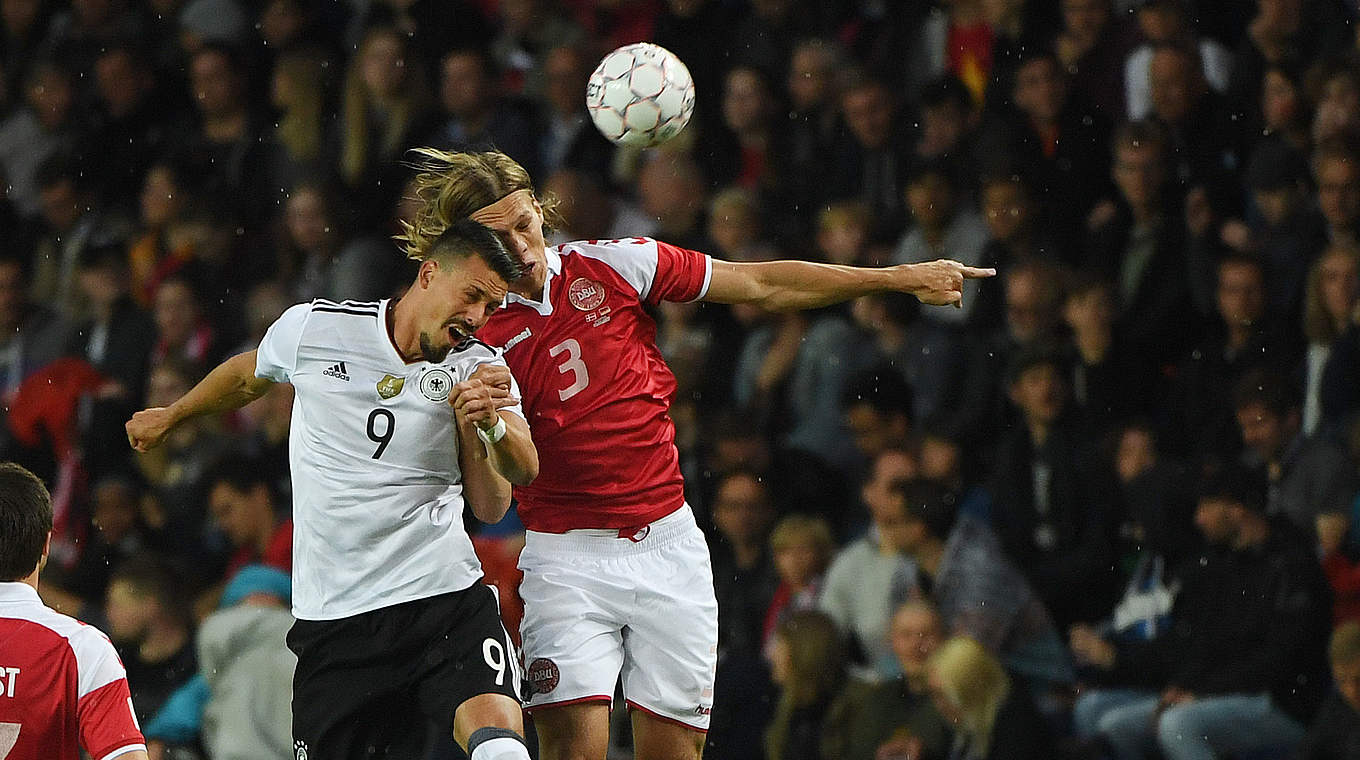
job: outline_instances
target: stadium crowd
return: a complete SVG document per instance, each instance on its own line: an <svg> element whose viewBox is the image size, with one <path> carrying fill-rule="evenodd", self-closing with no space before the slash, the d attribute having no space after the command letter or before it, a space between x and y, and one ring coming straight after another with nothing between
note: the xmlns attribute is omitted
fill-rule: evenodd
<svg viewBox="0 0 1360 760"><path fill-rule="evenodd" d="M160 450L133 456L122 426L135 410L178 398L221 358L253 347L286 306L313 298L370 300L395 295L413 271L391 238L411 212L406 149L506 151L561 203L554 240L648 236L738 262L785 258L878 266L946 257L1001 272L966 286L962 309L921 308L910 296L874 296L809 313L775 314L713 304L661 304L656 339L680 384L673 410L690 503L710 538L720 619L719 669L706 757L847 760L1042 758L1360 758L1360 36L1354 4L1331 0L0 0L0 382L5 393L0 455L38 471L54 491L57 533L41 590L48 603L108 630L118 646L153 758L290 758L288 385L235 414L184 424ZM689 65L699 96L694 122L660 150L617 149L592 129L582 94L595 60L617 45L645 39L666 46ZM514 519L471 529L513 630L520 530Z"/></svg>

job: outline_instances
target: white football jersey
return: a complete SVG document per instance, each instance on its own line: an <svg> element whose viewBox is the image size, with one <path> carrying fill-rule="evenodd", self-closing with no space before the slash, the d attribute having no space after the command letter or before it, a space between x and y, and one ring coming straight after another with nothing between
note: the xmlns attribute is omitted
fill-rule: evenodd
<svg viewBox="0 0 1360 760"><path fill-rule="evenodd" d="M483 364L504 365L500 352L468 339L440 363L404 362L392 342L385 321L387 301L336 303L319 299L289 308L267 331L258 349L255 375L275 382L291 382L296 389L289 443L293 496L293 616L303 620L330 620L466 588L482 577L482 569L463 526L463 500L454 409L447 401L451 387ZM519 406L502 410L523 416Z"/></svg>

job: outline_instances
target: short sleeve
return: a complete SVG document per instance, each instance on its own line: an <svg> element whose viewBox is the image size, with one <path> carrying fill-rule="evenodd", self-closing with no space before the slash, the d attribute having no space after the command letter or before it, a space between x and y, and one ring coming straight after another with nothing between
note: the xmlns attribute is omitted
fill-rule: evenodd
<svg viewBox="0 0 1360 760"><path fill-rule="evenodd" d="M257 350L255 375L260 378L278 382L289 382L296 365L296 358L304 326L311 310L311 304L298 304L287 309L268 329Z"/></svg>
<svg viewBox="0 0 1360 760"><path fill-rule="evenodd" d="M656 241L657 264L654 281L646 295L646 301L654 305L662 301L685 302L698 300L706 294L711 279L712 261L708 255L668 244L660 241Z"/></svg>
<svg viewBox="0 0 1360 760"><path fill-rule="evenodd" d="M111 644L100 635L94 645L98 650L87 660L80 661L80 693L78 697L77 710L80 744L93 760L106 760L131 751L145 748L145 741L136 720L125 672Z"/></svg>

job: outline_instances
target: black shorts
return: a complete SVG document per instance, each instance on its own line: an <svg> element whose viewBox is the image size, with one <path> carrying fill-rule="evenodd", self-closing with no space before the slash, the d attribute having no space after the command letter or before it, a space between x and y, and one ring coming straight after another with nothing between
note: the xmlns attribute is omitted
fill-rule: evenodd
<svg viewBox="0 0 1360 760"><path fill-rule="evenodd" d="M293 732L295 756L339 760L381 758L418 760L424 756L431 724L451 736L455 711L466 699L483 694L502 694L520 702L520 672L518 657L501 622L494 589L479 582L466 589L329 621L297 620L287 636L288 647L299 657L293 681Z"/></svg>

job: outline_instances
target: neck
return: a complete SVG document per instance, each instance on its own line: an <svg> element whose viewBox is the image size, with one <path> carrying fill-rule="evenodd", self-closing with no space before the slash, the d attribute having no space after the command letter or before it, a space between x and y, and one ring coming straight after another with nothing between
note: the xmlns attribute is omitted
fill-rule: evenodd
<svg viewBox="0 0 1360 760"><path fill-rule="evenodd" d="M403 360L408 362L415 361L422 356L419 340L419 332L415 326L412 314L414 306L409 296L394 302L389 302L386 314L386 323L388 332L396 349Z"/></svg>
<svg viewBox="0 0 1360 760"><path fill-rule="evenodd" d="M931 538L927 540L926 544L913 554L913 558L921 569L932 578L936 576L943 557L944 543L938 539Z"/></svg>
<svg viewBox="0 0 1360 760"><path fill-rule="evenodd" d="M1142 224L1150 224L1156 219L1155 207L1151 205L1134 205L1130 204L1130 209L1133 220L1137 223Z"/></svg>
<svg viewBox="0 0 1360 760"><path fill-rule="evenodd" d="M1227 346L1234 351L1242 349L1249 341L1253 333L1252 325L1240 322L1229 325Z"/></svg>
<svg viewBox="0 0 1360 760"><path fill-rule="evenodd" d="M1043 446L1046 442L1047 438L1051 431L1051 425L1042 421L1032 420L1028 420L1027 423L1034 446L1037 449Z"/></svg>
<svg viewBox="0 0 1360 760"><path fill-rule="evenodd" d="M277 526L272 514L269 514L266 520L262 520L260 524L264 526L254 540L253 543L258 553L262 556L267 549L271 539Z"/></svg>
<svg viewBox="0 0 1360 760"><path fill-rule="evenodd" d="M21 582L31 586L36 591L38 588L38 581L41 569L43 563L40 563L38 567L33 570L28 576L18 579L18 582Z"/></svg>
<svg viewBox="0 0 1360 760"><path fill-rule="evenodd" d="M162 621L154 622L147 638L143 641L138 650L139 656L144 662L154 663L163 661L168 659L181 649L187 641L187 632L182 626L170 625Z"/></svg>
<svg viewBox="0 0 1360 760"><path fill-rule="evenodd" d="M753 567L758 563L761 553L761 545L757 543L751 543L747 544L733 544L733 551L739 567L743 569Z"/></svg>
<svg viewBox="0 0 1360 760"><path fill-rule="evenodd" d="M214 142L230 142L240 138L245 134L246 120L245 113L241 110L227 113L209 116L205 119L203 130L206 136Z"/></svg>
<svg viewBox="0 0 1360 760"><path fill-rule="evenodd" d="M1095 365L1103 361L1112 344L1112 332L1107 325L1089 329L1074 329L1074 342L1085 364L1090 365Z"/></svg>

